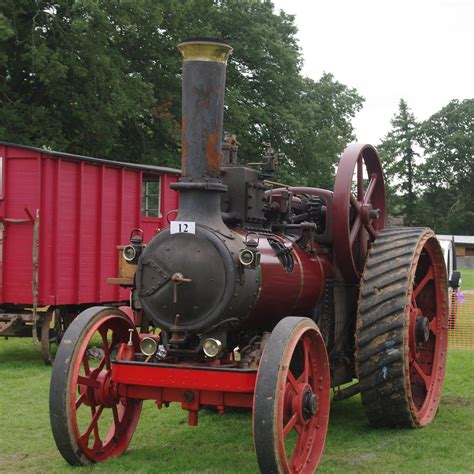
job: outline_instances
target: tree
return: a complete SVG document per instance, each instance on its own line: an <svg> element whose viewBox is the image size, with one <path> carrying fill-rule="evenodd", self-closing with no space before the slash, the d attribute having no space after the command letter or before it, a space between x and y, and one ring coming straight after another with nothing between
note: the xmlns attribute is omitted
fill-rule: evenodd
<svg viewBox="0 0 474 474"><path fill-rule="evenodd" d="M391 120L392 129L386 136L378 148L384 164L384 169L389 190L388 194L389 212L403 214L405 225L411 225L415 222L417 179L417 168L416 159L419 155L416 150L419 146L418 131L418 124L414 116L411 112L405 100L401 98L398 111Z"/></svg>
<svg viewBox="0 0 474 474"><path fill-rule="evenodd" d="M288 158L281 168L280 177L292 181L306 179L309 185L326 185L332 181L333 165L352 136L350 120L363 102L357 92L339 83L328 73L317 82L301 77L301 58L293 17L282 12L276 14L271 1L245 0L84 0L5 0L0 3L0 137L5 140L113 159L179 166L181 100L180 59L175 45L187 37L205 36L223 38L235 48L228 69L226 95L225 130L238 135L242 161L258 161L263 150L262 142L271 141L274 147L284 152Z"/></svg>
<svg viewBox="0 0 474 474"><path fill-rule="evenodd" d="M353 129L350 120L361 107L363 99L355 91L336 81L329 73L316 82L301 76L302 61L296 37L297 32L293 17L282 12L275 14L273 4L269 1L241 0L190 0L184 1L165 0L163 27L168 33L173 45L186 37L201 36L220 37L226 39L234 48L228 67L226 87L226 109L224 117L225 131L237 135L240 146L239 156L242 162L258 162L265 142L269 142L286 155L287 159L280 163L276 178L290 184L301 183L322 186L332 186L334 165L347 144L353 137Z"/></svg>
<svg viewBox="0 0 474 474"><path fill-rule="evenodd" d="M423 123L420 130L420 136L425 152L425 162L421 169L421 177L425 190L423 196L424 205L419 214L428 214L430 218L430 224L439 232L444 232L474 235L474 99L467 99L462 101L453 100Z"/></svg>
<svg viewBox="0 0 474 474"><path fill-rule="evenodd" d="M288 114L296 118L284 141L279 147L292 159L281 168L280 175L288 182L294 184L332 188L334 170L340 155L350 141L354 141L353 129L351 121L355 114L362 107L363 99L354 89L349 88L335 80L332 74L324 73L318 82L305 77L303 87Z"/></svg>

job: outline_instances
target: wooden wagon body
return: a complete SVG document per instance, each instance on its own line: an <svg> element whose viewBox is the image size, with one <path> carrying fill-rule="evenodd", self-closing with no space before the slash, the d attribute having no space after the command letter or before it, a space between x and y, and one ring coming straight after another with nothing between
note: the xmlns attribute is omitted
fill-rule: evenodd
<svg viewBox="0 0 474 474"><path fill-rule="evenodd" d="M167 214L178 207L178 194L170 189L169 184L177 180L180 172L176 169L119 162L61 153L19 145L0 142L0 336L31 335L31 323L58 308L72 315L86 306L105 303L122 304L129 300L129 290L116 285L107 285L107 278L118 273L117 246L128 241L132 228L142 228L146 242L158 231L168 225Z"/></svg>

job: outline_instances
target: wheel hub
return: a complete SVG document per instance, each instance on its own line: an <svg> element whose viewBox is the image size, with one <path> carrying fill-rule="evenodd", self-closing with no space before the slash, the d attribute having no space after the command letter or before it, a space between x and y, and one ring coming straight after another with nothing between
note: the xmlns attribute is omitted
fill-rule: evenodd
<svg viewBox="0 0 474 474"><path fill-rule="evenodd" d="M417 343L426 343L429 339L430 335L429 324L429 319L422 316L417 316L415 324L415 337Z"/></svg>
<svg viewBox="0 0 474 474"><path fill-rule="evenodd" d="M308 390L304 395L303 399L302 410L304 419L307 420L317 414L319 406L319 401L317 395L310 390Z"/></svg>
<svg viewBox="0 0 474 474"><path fill-rule="evenodd" d="M89 379L94 386L79 385L79 394L84 396L84 404L88 406L95 407L101 405L108 409L117 402L118 398L115 388L115 385L112 380L112 374L110 370L100 370L95 369L90 374Z"/></svg>

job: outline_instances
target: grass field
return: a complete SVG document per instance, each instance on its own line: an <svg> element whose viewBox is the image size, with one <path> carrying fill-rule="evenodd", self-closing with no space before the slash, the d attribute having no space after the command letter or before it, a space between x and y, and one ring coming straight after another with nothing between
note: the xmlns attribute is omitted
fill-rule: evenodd
<svg viewBox="0 0 474 474"><path fill-rule="evenodd" d="M151 401L145 404L137 431L126 454L117 459L79 471L68 466L57 451L50 431L48 409L48 394L51 369L43 365L39 357L39 352L28 339L0 341L0 472L77 472L192 473L245 473L258 472L253 449L250 414L227 414L223 416L202 412L199 427L188 427L186 414L177 405L158 411ZM368 427L359 397L333 404L328 439L319 472L335 473L350 472L423 473L474 472L474 377L474 352L454 351L449 354L446 384L439 414L429 427L419 430L378 430Z"/></svg>
<svg viewBox="0 0 474 474"><path fill-rule="evenodd" d="M462 280L461 285L461 289L464 290L474 290L474 268L462 268L464 269L460 269Z"/></svg>

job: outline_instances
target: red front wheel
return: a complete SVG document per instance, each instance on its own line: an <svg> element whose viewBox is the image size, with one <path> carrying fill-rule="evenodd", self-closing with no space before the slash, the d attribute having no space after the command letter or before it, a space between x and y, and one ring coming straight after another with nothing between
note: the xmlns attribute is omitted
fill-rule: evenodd
<svg viewBox="0 0 474 474"><path fill-rule="evenodd" d="M280 321L273 331L265 347L258 371L254 400L253 417L253 430L256 453L261 472L270 473L303 473L312 474L318 466L324 447L327 432L330 406L330 378L328 358L324 342L320 333L314 322L308 318L288 317Z"/></svg>
<svg viewBox="0 0 474 474"><path fill-rule="evenodd" d="M67 329L59 348L53 368L50 390L50 417L53 434L59 451L66 461L73 465L85 465L115 457L123 453L131 440L140 416L142 402L130 399L120 399L111 378L112 361L117 358L119 345L130 341L136 350L139 344L138 335L130 319L121 311L115 308L95 307L82 312ZM129 357L135 351L128 351Z"/></svg>

